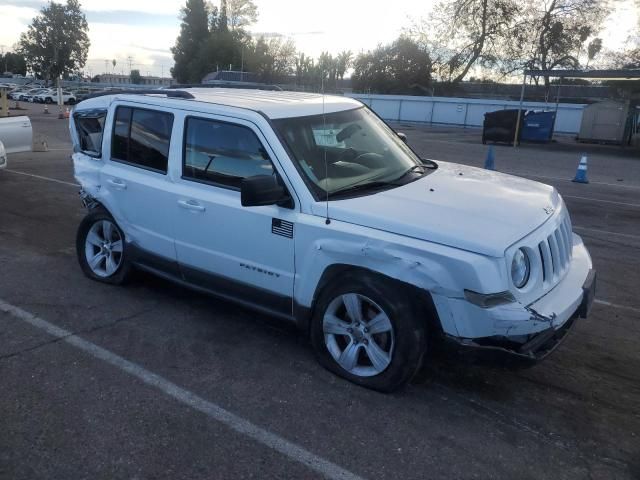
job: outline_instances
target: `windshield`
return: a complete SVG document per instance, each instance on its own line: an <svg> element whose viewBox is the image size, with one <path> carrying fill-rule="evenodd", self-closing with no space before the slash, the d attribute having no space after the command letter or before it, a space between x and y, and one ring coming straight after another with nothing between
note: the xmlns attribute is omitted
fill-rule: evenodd
<svg viewBox="0 0 640 480"><path fill-rule="evenodd" d="M426 173L420 160L389 127L374 114L364 107L358 109L319 115L274 120L274 124L287 145L296 162L315 190L316 195L320 197L328 194L330 197L342 192L355 191L366 193L367 187L376 188L392 188L416 179Z"/></svg>

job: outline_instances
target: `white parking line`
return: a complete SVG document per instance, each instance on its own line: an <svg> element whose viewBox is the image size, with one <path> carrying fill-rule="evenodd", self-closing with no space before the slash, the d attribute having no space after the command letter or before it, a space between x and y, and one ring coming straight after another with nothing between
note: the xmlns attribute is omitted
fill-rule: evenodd
<svg viewBox="0 0 640 480"><path fill-rule="evenodd" d="M39 179L44 180L75 187L80 187L80 185L75 183L69 182L64 181L48 177L23 172L10 169L4 169L4 171L12 173L31 177Z"/></svg>
<svg viewBox="0 0 640 480"><path fill-rule="evenodd" d="M539 178L567 182L572 182L572 179L568 179L559 177L548 176L526 173L522 173L520 174L516 173L504 172L505 173L535 178ZM611 187L615 187L632 189L636 189L640 190L640 186L632 185L617 184L611 183L594 181L590 180L590 184L607 186Z"/></svg>
<svg viewBox="0 0 640 480"><path fill-rule="evenodd" d="M619 236L634 239L640 240L640 235L626 234L609 231L573 225L573 229L575 230L589 232L593 232L598 234L609 235Z"/></svg>
<svg viewBox="0 0 640 480"><path fill-rule="evenodd" d="M349 471L267 430L262 428L187 390L155 374L136 364L125 359L78 336L69 331L59 327L18 307L5 302L0 299L0 310L41 330L135 377L148 385L156 388L169 396L235 431L252 439L257 442L282 454L294 461L298 462L330 479L357 480L361 478Z"/></svg>
<svg viewBox="0 0 640 480"><path fill-rule="evenodd" d="M630 311L636 313L640 313L640 308L638 308L622 305L612 303L607 301L596 299L594 299L594 303L613 308Z"/></svg>
<svg viewBox="0 0 640 480"><path fill-rule="evenodd" d="M564 195L563 193L562 198L569 198L588 201L591 202L597 202L610 204L624 206L640 208L640 204L627 203L623 202L619 202L607 200L598 199L589 197L576 196L570 195Z"/></svg>

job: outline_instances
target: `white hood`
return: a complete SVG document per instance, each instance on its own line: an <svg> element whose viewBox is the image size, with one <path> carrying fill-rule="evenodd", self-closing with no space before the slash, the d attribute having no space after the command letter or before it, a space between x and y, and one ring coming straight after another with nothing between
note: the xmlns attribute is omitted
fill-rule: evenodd
<svg viewBox="0 0 640 480"><path fill-rule="evenodd" d="M560 207L561 198L553 187L518 177L467 166L438 161L438 170L409 184L378 193L361 197L330 202L329 215L334 219L454 247L500 258L507 248L536 229L551 217L551 213Z"/></svg>

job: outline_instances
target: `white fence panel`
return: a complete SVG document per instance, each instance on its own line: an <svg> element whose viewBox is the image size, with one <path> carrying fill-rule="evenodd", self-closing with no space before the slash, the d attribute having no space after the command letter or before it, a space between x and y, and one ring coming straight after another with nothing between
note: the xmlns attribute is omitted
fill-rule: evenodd
<svg viewBox="0 0 640 480"><path fill-rule="evenodd" d="M432 107L432 103L411 100L407 100L402 103L401 117L404 121L417 122L429 122L431 117Z"/></svg>
<svg viewBox="0 0 640 480"><path fill-rule="evenodd" d="M465 127L482 127L485 113L498 110L518 108L520 102L503 100L436 97L425 97L411 96L350 94L349 96L359 100L366 104L385 120L394 121L422 122L426 123L454 125ZM585 104L566 104L560 103L557 108L557 115L555 127L555 132L559 133L578 134ZM523 108L529 110L538 110L555 111L556 107L555 103L523 102Z"/></svg>

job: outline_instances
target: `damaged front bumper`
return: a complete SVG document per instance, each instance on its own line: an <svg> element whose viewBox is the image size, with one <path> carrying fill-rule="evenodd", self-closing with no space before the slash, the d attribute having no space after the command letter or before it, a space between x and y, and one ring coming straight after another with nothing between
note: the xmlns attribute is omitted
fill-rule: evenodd
<svg viewBox="0 0 640 480"><path fill-rule="evenodd" d="M447 336L447 341L455 346L460 353L487 354L495 358L504 358L505 356L535 363L545 358L559 345L569 332L578 318L586 318L590 311L595 296L596 280L597 276L595 270L591 270L582 288L583 292L582 298L578 307L568 319L558 328L551 327L534 334L525 337L521 336L496 336L473 339L466 339ZM553 318L548 320L552 322Z"/></svg>
<svg viewBox="0 0 640 480"><path fill-rule="evenodd" d="M463 300L434 298L439 315L451 315L455 320L455 332L443 332L447 343L456 347L458 352L485 356L502 358L507 357L519 359L529 363L539 361L551 353L561 342L579 318L584 318L588 315L595 296L596 274L592 267L591 258L578 236L574 247L571 268L563 280L544 296L526 307L516 302L491 308L482 309Z"/></svg>

